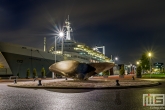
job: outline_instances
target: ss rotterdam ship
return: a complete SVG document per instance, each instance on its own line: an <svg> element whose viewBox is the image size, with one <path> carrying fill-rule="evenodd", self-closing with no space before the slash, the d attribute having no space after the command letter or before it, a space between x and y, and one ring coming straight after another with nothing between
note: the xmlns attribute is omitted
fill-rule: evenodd
<svg viewBox="0 0 165 110"><path fill-rule="evenodd" d="M108 58L105 54L93 49L89 47L82 43L74 42L76 41L71 40L70 33L71 31L72 33L72 29L71 29L69 20L68 18L65 22L66 34L65 39L58 43L51 47L49 50L46 50L46 38L44 38L44 48L43 50L36 48L25 46L8 43L6 43L0 42L0 46L1 58L2 56L4 60L8 67L1 68L0 71L0 75L6 75L17 76L18 73L20 78L25 78L26 76L27 69L31 69L30 70L32 74L33 69L35 68L37 71L39 78L40 76L42 67L43 68L45 68L47 78L48 77L50 77L52 73L48 70L49 66L56 62L62 61L65 60L75 60L80 62L81 63L95 63L106 62L110 62L110 58Z"/></svg>

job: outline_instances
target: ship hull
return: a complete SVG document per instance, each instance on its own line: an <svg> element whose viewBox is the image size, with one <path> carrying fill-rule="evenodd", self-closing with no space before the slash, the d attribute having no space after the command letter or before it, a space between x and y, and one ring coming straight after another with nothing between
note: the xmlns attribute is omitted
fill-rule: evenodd
<svg viewBox="0 0 165 110"><path fill-rule="evenodd" d="M70 43L69 41L64 43L65 44L63 54L56 53L56 58L55 57L54 50L49 52L41 50L36 48L19 45L7 43L0 42L0 51L5 59L8 65L7 64L6 68L10 68L12 75L16 76L19 72L19 77L24 78L26 77L27 69L30 69L30 77L33 77L33 69L35 68L37 71L38 77L41 77L41 70L44 66L46 72L46 76L49 77L51 77L52 73L48 69L50 65L51 65L55 62L63 61L64 60L75 60L80 62L81 63L89 63L93 61L96 63L101 62L102 62L106 61L104 60L101 61L100 58L97 58L93 56L87 54L87 52L85 53L82 52L84 51L76 51L74 50L75 46L77 49L78 44L76 44L73 42ZM57 47L59 47L58 45ZM99 52L98 54L100 54ZM56 59L56 61L54 60Z"/></svg>
<svg viewBox="0 0 165 110"><path fill-rule="evenodd" d="M23 78L27 77L26 75L27 69L30 69L30 77L33 77L33 70L35 67L36 71L37 69L38 77L41 77L41 70L44 66L46 72L46 76L49 77L52 75L50 71L48 70L49 66L55 62L55 55L51 53L42 51L42 50L36 48L18 45L7 43L0 42L0 51L5 59L8 65L7 67L11 69L12 75L16 76L19 72L19 77ZM56 55L56 62L63 60L64 60L64 57L61 55Z"/></svg>
<svg viewBox="0 0 165 110"><path fill-rule="evenodd" d="M47 59L41 58L30 56L28 56L16 54L4 52L2 52L2 53L6 60L12 72L12 75L16 76L19 72L19 77L26 78L24 77L28 77L26 75L27 69L30 69L30 77L33 77L33 74L32 74L34 67L37 71L38 78L39 77L41 77L41 70L44 66L46 72L46 76L49 76L47 77L51 76L51 72L48 70L49 66L55 62L54 60Z"/></svg>

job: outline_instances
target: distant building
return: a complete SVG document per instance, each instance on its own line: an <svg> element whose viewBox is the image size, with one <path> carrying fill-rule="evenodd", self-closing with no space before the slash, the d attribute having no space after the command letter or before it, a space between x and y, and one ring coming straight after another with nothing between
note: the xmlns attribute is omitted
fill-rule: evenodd
<svg viewBox="0 0 165 110"><path fill-rule="evenodd" d="M129 74L135 74L136 72L136 66L132 64L128 65L124 64L119 64L117 65L116 65L113 67L114 75L119 75L121 67L122 66L124 66L125 73L126 75Z"/></svg>
<svg viewBox="0 0 165 110"><path fill-rule="evenodd" d="M164 64L162 63L156 62L158 63L154 63L153 65L154 69L153 67L154 71L155 72L164 72Z"/></svg>

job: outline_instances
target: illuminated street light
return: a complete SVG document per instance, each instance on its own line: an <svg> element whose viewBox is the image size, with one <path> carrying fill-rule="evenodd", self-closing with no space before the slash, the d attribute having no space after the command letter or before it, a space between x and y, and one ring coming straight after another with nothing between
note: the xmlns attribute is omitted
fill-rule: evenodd
<svg viewBox="0 0 165 110"><path fill-rule="evenodd" d="M61 31L59 34L60 37L63 37L64 35L63 31L62 33Z"/></svg>
<svg viewBox="0 0 165 110"><path fill-rule="evenodd" d="M151 77L151 57L152 55L150 51L148 54L148 55L150 59L150 79Z"/></svg>
<svg viewBox="0 0 165 110"><path fill-rule="evenodd" d="M140 60L139 59L136 63L138 68L138 66L140 66L142 70L141 71L143 75L143 70L142 65L139 65L143 62Z"/></svg>
<svg viewBox="0 0 165 110"><path fill-rule="evenodd" d="M118 61L118 57L115 57L113 60L114 64L115 63Z"/></svg>
<svg viewBox="0 0 165 110"><path fill-rule="evenodd" d="M56 48L57 36L55 36L55 41L54 50L55 60L55 64L56 62L56 56L57 52ZM64 36L64 33L63 32L59 32L59 36L62 37ZM54 75L55 73L52 72L52 78L54 79L55 78ZM63 49L63 44L62 45L62 51ZM63 40L61 41L63 42Z"/></svg>
<svg viewBox="0 0 165 110"><path fill-rule="evenodd" d="M62 44L61 51L63 55L63 39L64 34L65 33L61 32L59 33L59 37L61 37L62 39Z"/></svg>
<svg viewBox="0 0 165 110"><path fill-rule="evenodd" d="M149 51L148 56L151 57L151 53Z"/></svg>

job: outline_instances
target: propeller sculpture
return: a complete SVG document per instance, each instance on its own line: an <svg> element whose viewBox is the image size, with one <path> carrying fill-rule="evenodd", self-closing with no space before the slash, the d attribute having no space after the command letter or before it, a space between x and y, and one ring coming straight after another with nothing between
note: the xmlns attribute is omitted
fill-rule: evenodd
<svg viewBox="0 0 165 110"><path fill-rule="evenodd" d="M86 80L90 77L96 74L99 74L101 72L106 71L112 68L113 66L114 68L114 63L91 63L87 64L85 63L81 63L77 61L73 60L65 60L67 61L63 61L52 64L49 68L49 70L53 72L67 77L70 78L82 80Z"/></svg>

